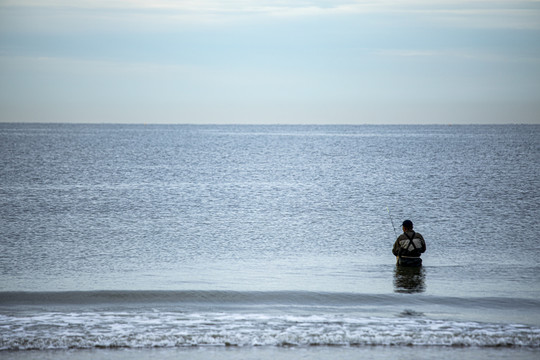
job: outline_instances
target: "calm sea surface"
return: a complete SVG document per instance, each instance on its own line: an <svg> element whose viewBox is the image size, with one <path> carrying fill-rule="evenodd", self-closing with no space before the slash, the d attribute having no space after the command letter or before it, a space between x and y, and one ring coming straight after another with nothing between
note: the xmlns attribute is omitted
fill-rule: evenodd
<svg viewBox="0 0 540 360"><path fill-rule="evenodd" d="M0 124L0 351L31 350L45 354L47 349L128 349L202 347L232 345L276 349L314 345L465 348L484 349L499 347L526 350L524 358L540 355L540 126L181 126ZM427 243L423 269L415 272L397 270L391 248L403 219L411 219Z"/></svg>

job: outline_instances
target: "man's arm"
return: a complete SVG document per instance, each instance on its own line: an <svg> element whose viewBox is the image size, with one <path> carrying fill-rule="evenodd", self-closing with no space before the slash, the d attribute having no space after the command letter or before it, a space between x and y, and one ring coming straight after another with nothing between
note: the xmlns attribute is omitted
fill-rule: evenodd
<svg viewBox="0 0 540 360"><path fill-rule="evenodd" d="M396 240L393 246L393 247L392 251L393 255L398 256L399 254L399 250L400 246L399 244L399 240Z"/></svg>
<svg viewBox="0 0 540 360"><path fill-rule="evenodd" d="M421 241L421 244L422 246L420 250L420 253L424 253L426 250L426 246L425 241L422 235L420 234L418 234Z"/></svg>

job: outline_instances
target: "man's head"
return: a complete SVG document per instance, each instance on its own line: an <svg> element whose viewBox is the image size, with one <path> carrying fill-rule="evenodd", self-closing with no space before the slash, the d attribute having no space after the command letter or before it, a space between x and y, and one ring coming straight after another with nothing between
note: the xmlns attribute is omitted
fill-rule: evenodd
<svg viewBox="0 0 540 360"><path fill-rule="evenodd" d="M408 231L413 229L413 224L411 220L406 220L402 223L402 227L404 231Z"/></svg>

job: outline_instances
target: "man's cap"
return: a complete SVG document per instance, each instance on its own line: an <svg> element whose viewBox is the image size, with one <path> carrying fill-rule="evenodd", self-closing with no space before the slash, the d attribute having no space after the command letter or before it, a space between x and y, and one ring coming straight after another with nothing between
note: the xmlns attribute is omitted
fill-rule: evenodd
<svg viewBox="0 0 540 360"><path fill-rule="evenodd" d="M413 224L411 220L405 220L404 222L403 220L402 227L408 228L406 229L411 229L413 228Z"/></svg>

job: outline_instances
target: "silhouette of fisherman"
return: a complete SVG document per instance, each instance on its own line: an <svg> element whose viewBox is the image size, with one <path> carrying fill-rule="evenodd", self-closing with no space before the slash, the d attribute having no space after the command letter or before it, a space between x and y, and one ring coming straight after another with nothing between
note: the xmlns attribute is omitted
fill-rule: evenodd
<svg viewBox="0 0 540 360"><path fill-rule="evenodd" d="M419 256L426 251L426 245L424 239L421 234L414 231L412 221L406 219L402 224L403 234L399 235L393 246L392 253L397 257L397 265L399 266L418 267L422 265L422 260Z"/></svg>

